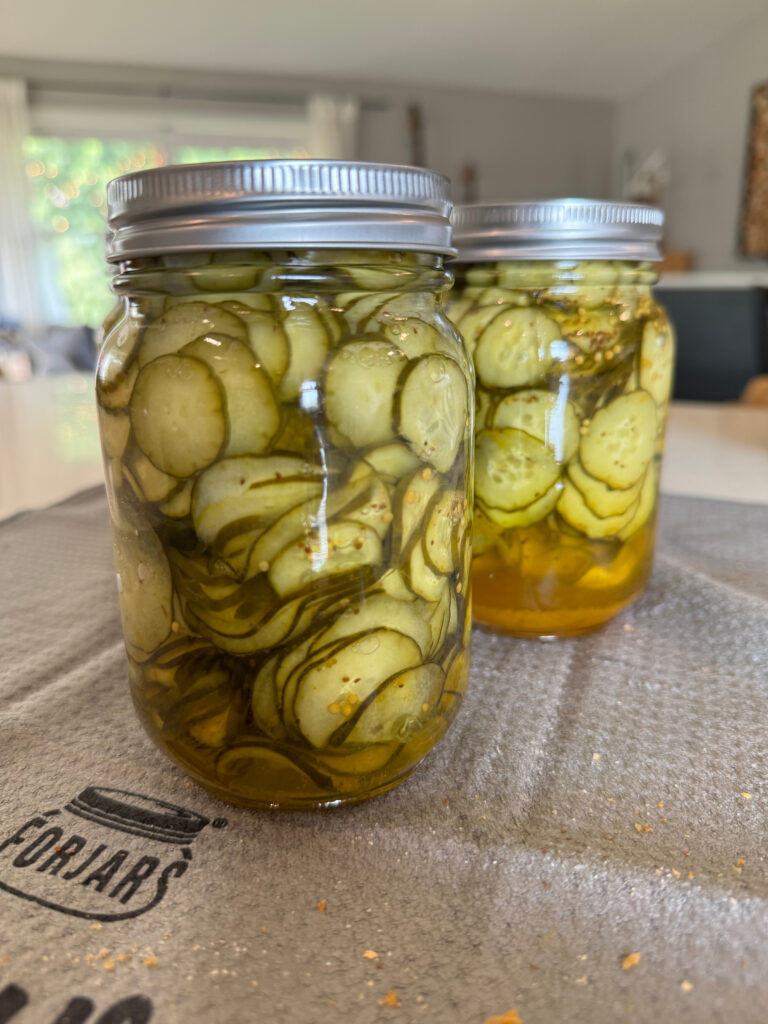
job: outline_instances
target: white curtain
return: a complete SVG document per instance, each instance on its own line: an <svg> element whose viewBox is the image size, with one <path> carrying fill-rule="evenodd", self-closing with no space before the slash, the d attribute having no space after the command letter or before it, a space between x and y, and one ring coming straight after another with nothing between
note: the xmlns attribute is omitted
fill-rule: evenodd
<svg viewBox="0 0 768 1024"><path fill-rule="evenodd" d="M358 156L358 144L357 140L360 108L359 101L351 97L338 97L326 94L318 94L310 97L307 106L308 134L308 150L311 158L322 159L356 160Z"/></svg>
<svg viewBox="0 0 768 1024"><path fill-rule="evenodd" d="M35 262L35 244L29 215L29 194L23 154L23 140L28 131L26 86L24 80L12 78L0 78L0 320L16 322L26 326L38 323L40 318Z"/></svg>

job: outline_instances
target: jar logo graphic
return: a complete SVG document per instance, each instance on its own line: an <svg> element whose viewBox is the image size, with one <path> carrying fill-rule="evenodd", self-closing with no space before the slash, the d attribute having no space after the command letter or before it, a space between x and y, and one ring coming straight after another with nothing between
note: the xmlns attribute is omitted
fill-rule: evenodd
<svg viewBox="0 0 768 1024"><path fill-rule="evenodd" d="M184 875L192 860L192 843L209 822L208 818L168 802L118 789L88 786L63 808L37 813L9 834L0 834L0 890L68 915L99 921L116 921L137 917L157 906L177 879Z"/></svg>

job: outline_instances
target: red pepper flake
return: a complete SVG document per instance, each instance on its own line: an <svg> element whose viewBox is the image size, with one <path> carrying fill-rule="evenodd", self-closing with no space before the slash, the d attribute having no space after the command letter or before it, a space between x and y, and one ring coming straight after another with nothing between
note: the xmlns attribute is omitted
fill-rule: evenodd
<svg viewBox="0 0 768 1024"><path fill-rule="evenodd" d="M326 900L324 899L317 904L317 910L320 912L325 912L326 908Z"/></svg>
<svg viewBox="0 0 768 1024"><path fill-rule="evenodd" d="M624 957L622 961L622 970L629 970L635 967L640 961L642 957L642 954L637 952L633 952Z"/></svg>
<svg viewBox="0 0 768 1024"><path fill-rule="evenodd" d="M397 1008L401 1005L394 991L390 990L383 999L379 1001L379 1005L393 1008Z"/></svg>

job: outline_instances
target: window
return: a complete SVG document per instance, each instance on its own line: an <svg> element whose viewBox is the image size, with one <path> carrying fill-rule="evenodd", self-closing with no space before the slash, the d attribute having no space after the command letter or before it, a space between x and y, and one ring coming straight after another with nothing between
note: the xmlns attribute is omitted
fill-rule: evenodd
<svg viewBox="0 0 768 1024"><path fill-rule="evenodd" d="M84 104L59 95L39 98L31 113L34 133L25 140L26 171L31 187L31 216L37 241L38 284L45 318L50 324L99 326L112 303L104 254L107 182L119 174L169 163L188 163L213 160L306 156L306 119L302 108L255 115L251 106L203 101L176 100L158 101L91 98Z"/></svg>

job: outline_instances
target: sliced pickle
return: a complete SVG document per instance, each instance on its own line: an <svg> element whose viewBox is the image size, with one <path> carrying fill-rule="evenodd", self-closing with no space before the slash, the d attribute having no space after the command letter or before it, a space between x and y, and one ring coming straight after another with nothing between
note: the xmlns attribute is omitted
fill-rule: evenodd
<svg viewBox="0 0 768 1024"><path fill-rule="evenodd" d="M411 362L404 372L396 405L396 418L398 431L422 461L430 462L439 472L446 473L453 464L470 422L468 415L468 392L466 378L460 367L453 360L441 355L431 355Z"/></svg>
<svg viewBox="0 0 768 1024"><path fill-rule="evenodd" d="M476 298L476 304L483 307L491 305L502 306L502 305L517 306L527 306L531 304L531 297L529 293L519 289L513 289L498 287L490 287L482 290Z"/></svg>
<svg viewBox="0 0 768 1024"><path fill-rule="evenodd" d="M493 425L493 415L496 403L493 395L487 391L481 388L477 388L475 395L476 402L475 417L475 431L478 432L486 427Z"/></svg>
<svg viewBox="0 0 768 1024"><path fill-rule="evenodd" d="M239 317L247 327L247 342L259 365L268 375L273 385L278 386L287 368L290 354L288 340L282 327L268 305L266 310L256 310L235 301L223 303L224 307Z"/></svg>
<svg viewBox="0 0 768 1024"><path fill-rule="evenodd" d="M525 508L546 494L559 477L559 467L553 452L542 443L521 430L506 428L501 430L484 430L477 436L476 459L475 493L486 509L492 508L510 511Z"/></svg>
<svg viewBox="0 0 768 1024"><path fill-rule="evenodd" d="M407 283L412 276L412 270L408 268L383 268L360 265L354 265L347 267L339 267L337 271L346 273L359 288L368 291L376 291L384 289L397 289L401 287L404 278Z"/></svg>
<svg viewBox="0 0 768 1024"><path fill-rule="evenodd" d="M453 490L444 493L431 506L423 537L424 554L430 566L437 572L443 574L451 574L459 565L459 556L461 541L468 521L466 516L467 502L462 491Z"/></svg>
<svg viewBox="0 0 768 1024"><path fill-rule="evenodd" d="M345 743L386 743L399 738L406 739L410 733L420 729L424 721L431 716L441 697L445 680L444 672L439 665L429 662L407 670L384 683L382 687L364 702L354 717L354 724L345 739Z"/></svg>
<svg viewBox="0 0 768 1024"><path fill-rule="evenodd" d="M384 483L373 473L370 478L370 483L364 498L344 511L344 518L349 521L358 522L374 530L383 542L388 533L393 519L393 514L388 490Z"/></svg>
<svg viewBox="0 0 768 1024"><path fill-rule="evenodd" d="M323 493L291 508L276 520L259 536L249 554L246 577L267 571L272 560L279 552L298 539L318 529L322 523L356 508L360 511L365 508L374 487L375 475L363 464L363 470L354 470L345 486L331 488L330 493ZM384 514L379 515L377 509L370 525L380 521Z"/></svg>
<svg viewBox="0 0 768 1024"><path fill-rule="evenodd" d="M402 740L395 740L388 743L379 743L367 745L358 749L347 743L331 751L327 750L316 753L315 760L321 768L330 772L335 786L341 792L357 789L359 785L359 778L381 772L402 748Z"/></svg>
<svg viewBox="0 0 768 1024"><path fill-rule="evenodd" d="M105 410L118 411L126 408L129 403L138 372L136 357L142 338L143 328L136 322L125 319L112 328L105 340L99 360L96 377L96 389L100 404Z"/></svg>
<svg viewBox="0 0 768 1024"><path fill-rule="evenodd" d="M340 639L379 628L383 624L413 639L418 645L424 655L428 651L432 635L428 620L424 613L424 605L412 599L408 601L398 600L384 593L374 593L362 601L352 602L333 623L312 641L312 648L316 649L330 644Z"/></svg>
<svg viewBox="0 0 768 1024"><path fill-rule="evenodd" d="M201 361L213 372L225 395L229 428L223 454L233 456L249 453L257 454L265 450L277 432L280 425L280 414L266 373L259 368L250 349L239 341L223 336L209 334L184 347L181 354Z"/></svg>
<svg viewBox="0 0 768 1024"><path fill-rule="evenodd" d="M105 454L111 458L120 458L124 453L130 434L131 425L128 413L123 411L111 413L99 405L98 413L100 436Z"/></svg>
<svg viewBox="0 0 768 1024"><path fill-rule="evenodd" d="M405 551L421 526L427 507L441 488L441 478L430 469L427 467L403 481L396 492L394 504L395 508L393 527L393 551L398 552Z"/></svg>
<svg viewBox="0 0 768 1024"><path fill-rule="evenodd" d="M561 314L560 321L562 325L562 337L575 344L586 354L602 353L618 342L625 326L611 307L601 310L591 308L582 301L583 293L579 290L578 308L574 311ZM601 305L607 293L603 292L603 296L596 305Z"/></svg>
<svg viewBox="0 0 768 1024"><path fill-rule="evenodd" d="M242 456L221 460L199 477L193 493L192 516L196 531L201 540L209 544L215 542L221 530L244 521L253 520L265 527L278 516L295 506L321 493L323 486L323 472L320 468L297 457L285 456Z"/></svg>
<svg viewBox="0 0 768 1024"><path fill-rule="evenodd" d="M448 579L442 577L441 587L437 599L433 604L433 609L430 619L430 626L432 637L430 647L427 653L428 658L435 659L445 644L452 615L452 606L455 601L455 592Z"/></svg>
<svg viewBox="0 0 768 1024"><path fill-rule="evenodd" d="M247 344L248 339L246 326L240 318L221 306L202 302L189 302L171 308L145 330L138 356L139 369L159 357L178 353L183 347L196 339L210 334L227 336Z"/></svg>
<svg viewBox="0 0 768 1024"><path fill-rule="evenodd" d="M330 779L311 771L303 771L304 761L298 764L292 751L281 752L259 738L251 741L241 741L222 752L216 763L216 770L220 780L227 790L248 797L255 793L269 793L276 805L283 799L291 800L296 798L296 794L303 794L309 801L313 795L321 796L331 785Z"/></svg>
<svg viewBox="0 0 768 1024"><path fill-rule="evenodd" d="M372 340L350 342L336 350L327 372L325 383L326 415L335 428L357 448L384 443L394 436L393 421L393 403L398 380L408 360L389 342Z"/></svg>
<svg viewBox="0 0 768 1024"><path fill-rule="evenodd" d="M497 405L492 418L492 427L497 428L513 428L521 430L545 444L554 454L557 461L562 465L570 460L579 446L579 418L572 402L568 401L567 394L536 389L529 389L516 392L505 397Z"/></svg>
<svg viewBox="0 0 768 1024"><path fill-rule="evenodd" d="M180 485L178 479L156 468L140 450L134 450L124 466L124 471L140 501L155 502L166 501L176 492Z"/></svg>
<svg viewBox="0 0 768 1024"><path fill-rule="evenodd" d="M564 520L575 529L592 539L600 539L618 535L621 531L632 519L638 507L637 501L623 514L614 516L600 517L590 510L581 492L567 477L557 504L557 511Z"/></svg>
<svg viewBox="0 0 768 1024"><path fill-rule="evenodd" d="M427 601L432 602L438 601L444 593L447 583L446 576L436 572L427 564L422 546L418 544L412 548L407 573L410 587L413 592Z"/></svg>
<svg viewBox="0 0 768 1024"><path fill-rule="evenodd" d="M479 381L485 386L491 388L525 387L537 384L544 378L555 360L551 348L553 343L562 338L562 332L558 323L538 310L530 308L502 310L483 330L479 337L474 353L475 366Z"/></svg>
<svg viewBox="0 0 768 1024"><path fill-rule="evenodd" d="M333 653L308 669L298 683L293 709L297 726L304 738L315 748L324 747L339 727L354 711L355 706L362 703L388 679L422 663L421 651L413 640L393 630L381 628L348 641L343 647L333 649Z"/></svg>
<svg viewBox="0 0 768 1024"><path fill-rule="evenodd" d="M650 518L655 508L657 498L658 480L658 472L656 464L652 462L644 479L637 504L635 513L628 523L623 528L618 535L620 540L624 541L633 536Z"/></svg>
<svg viewBox="0 0 768 1024"><path fill-rule="evenodd" d="M644 474L654 453L656 434L656 411L654 401L646 391L638 391L631 394L618 397L595 413L590 422L580 444L580 459L585 471L614 488L628 488L635 484Z"/></svg>
<svg viewBox="0 0 768 1024"><path fill-rule="evenodd" d="M640 352L640 386L651 395L658 406L663 406L670 398L674 368L674 360L675 342L673 328L668 322L661 323L651 320L644 326Z"/></svg>
<svg viewBox="0 0 768 1024"><path fill-rule="evenodd" d="M444 335L433 326L420 319L412 317L403 317L391 322L383 322L379 329L388 342L409 359L439 353L446 349L446 340Z"/></svg>
<svg viewBox="0 0 768 1024"><path fill-rule="evenodd" d="M568 474L571 480L579 490L589 508L596 516L604 517L623 514L636 502L643 484L639 481L626 489L615 489L588 474L576 459L568 465Z"/></svg>
<svg viewBox="0 0 768 1024"><path fill-rule="evenodd" d="M124 632L127 643L145 654L153 652L170 633L172 620L172 583L169 565L157 535L149 527L140 530L114 530L114 552L121 612Z"/></svg>
<svg viewBox="0 0 768 1024"><path fill-rule="evenodd" d="M317 579L346 573L361 567L379 565L383 557L380 538L373 528L354 521L342 520L313 531L281 551L270 564L268 574L271 585L279 597L285 597L313 584Z"/></svg>
<svg viewBox="0 0 768 1024"><path fill-rule="evenodd" d="M336 301L338 306L343 308L343 315L352 333L357 333L365 321L383 307L388 298L395 298L398 293L389 293L375 292L367 294L356 292L354 293L344 293L337 296Z"/></svg>
<svg viewBox="0 0 768 1024"><path fill-rule="evenodd" d="M293 401L299 397L303 389L319 379L324 365L328 349L328 337L326 329L319 315L312 306L301 304L287 312L282 325L289 342L289 363L279 385L279 396L282 401Z"/></svg>
<svg viewBox="0 0 768 1024"><path fill-rule="evenodd" d="M452 313L452 318L459 329L466 346L468 354L474 355L478 340L486 328L496 317L512 308L508 306L500 306L495 303L490 305L475 308L457 320Z"/></svg>
<svg viewBox="0 0 768 1024"><path fill-rule="evenodd" d="M365 454L365 459L380 476L393 481L398 480L407 474L412 473L421 464L419 459L409 447L400 442L392 442L372 449Z"/></svg>
<svg viewBox="0 0 768 1024"><path fill-rule="evenodd" d="M288 736L281 719L277 704L275 687L277 666L280 661L280 654L275 654L264 663L255 678L253 686L251 704L251 711L254 721L268 736L279 739L284 739Z"/></svg>
<svg viewBox="0 0 768 1024"><path fill-rule="evenodd" d="M510 510L487 505L478 499L478 507L491 522L506 529L526 527L542 520L554 510L557 504L564 484L558 479L542 496L526 506Z"/></svg>
<svg viewBox="0 0 768 1024"><path fill-rule="evenodd" d="M163 514L171 518L179 519L187 517L190 513L191 509L192 493L194 484L194 480L187 480L179 489L160 505L160 509Z"/></svg>
<svg viewBox="0 0 768 1024"><path fill-rule="evenodd" d="M194 287L200 292L211 293L223 292L227 293L247 291L256 286L260 272L252 266L243 266L214 264L207 267L200 269L189 275Z"/></svg>
<svg viewBox="0 0 768 1024"><path fill-rule="evenodd" d="M177 477L187 477L212 463L223 448L227 433L224 395L214 376L205 364L196 359L165 354L146 365L139 373L130 403L131 422L136 441L149 460L161 471Z"/></svg>

